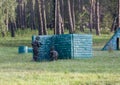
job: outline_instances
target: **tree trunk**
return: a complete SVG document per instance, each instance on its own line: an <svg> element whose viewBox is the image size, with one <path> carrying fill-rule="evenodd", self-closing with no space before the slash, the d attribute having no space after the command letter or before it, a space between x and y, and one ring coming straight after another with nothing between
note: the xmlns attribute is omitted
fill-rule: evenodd
<svg viewBox="0 0 120 85"><path fill-rule="evenodd" d="M36 4L37 2L38 4L38 11L39 17L38 22L39 26L38 29L38 33L39 35L43 35L44 34L43 29L43 24L42 17L43 19L42 15L41 6L41 1L39 0L37 0Z"/></svg>
<svg viewBox="0 0 120 85"><path fill-rule="evenodd" d="M93 27L94 29L93 25L94 21L93 23L94 10L93 11L94 7L93 9L94 5L94 0L90 0L90 24L89 22L90 26L90 32L92 32Z"/></svg>
<svg viewBox="0 0 120 85"><path fill-rule="evenodd" d="M8 13L8 9L6 9L6 17L5 21L6 27L6 31L8 31L8 25L9 21L7 20L9 20L8 15L9 17Z"/></svg>
<svg viewBox="0 0 120 85"><path fill-rule="evenodd" d="M63 22L60 9L60 0L56 0L55 5L55 29L54 34L62 34L63 30Z"/></svg>
<svg viewBox="0 0 120 85"><path fill-rule="evenodd" d="M78 0L78 9L79 15L77 16L80 16L83 12L83 8L84 4L83 6L83 0ZM80 31L83 32L84 32L83 24L79 24L81 25L78 27L80 27ZM82 21L82 20L81 19L81 21Z"/></svg>
<svg viewBox="0 0 120 85"><path fill-rule="evenodd" d="M83 12L83 0L78 0L78 3L79 13Z"/></svg>
<svg viewBox="0 0 120 85"><path fill-rule="evenodd" d="M31 8L30 15L30 25L31 29L36 29L36 27L35 22L36 24L35 19L35 4L34 0L31 0L30 3Z"/></svg>
<svg viewBox="0 0 120 85"><path fill-rule="evenodd" d="M14 23L11 22L11 37L15 37L15 27Z"/></svg>
<svg viewBox="0 0 120 85"><path fill-rule="evenodd" d="M56 0L52 0L53 5L52 8L52 17L53 17L50 24L52 29L53 27L54 29L54 34L55 32L55 8L56 10L55 6L56 2L55 4Z"/></svg>
<svg viewBox="0 0 120 85"><path fill-rule="evenodd" d="M46 35L47 33L46 19L45 5L45 4L44 0L37 0L36 3L38 3L38 11L39 17L38 21L39 25L38 30L39 31L38 34L41 35ZM39 24L39 22L40 22L40 23Z"/></svg>
<svg viewBox="0 0 120 85"><path fill-rule="evenodd" d="M59 23L59 9L57 8L59 8L58 4L59 6L59 1L57 0L55 2L55 25L54 34L60 34Z"/></svg>
<svg viewBox="0 0 120 85"><path fill-rule="evenodd" d="M61 15L61 19L62 17L61 23L62 21L61 33L64 34L64 0L60 0L60 7L61 11L60 9Z"/></svg>
<svg viewBox="0 0 120 85"><path fill-rule="evenodd" d="M13 23L10 19L9 22L9 28L11 33L11 37L15 37L15 24L13 20Z"/></svg>
<svg viewBox="0 0 120 85"><path fill-rule="evenodd" d="M97 0L96 3L96 35L100 35L100 17L99 4L99 0Z"/></svg>
<svg viewBox="0 0 120 85"><path fill-rule="evenodd" d="M76 1L72 0L71 3L71 12L72 16L73 28L73 32L75 32L75 16L74 3Z"/></svg>
<svg viewBox="0 0 120 85"><path fill-rule="evenodd" d="M22 19L21 21L22 17L22 0L17 0L18 4L17 9L17 20L16 18L17 22L16 20L17 24L17 28L21 28L22 26L21 27L22 22L21 24Z"/></svg>
<svg viewBox="0 0 120 85"><path fill-rule="evenodd" d="M72 34L74 32L73 23L72 17L71 8L70 0L67 0L68 8L69 21L70 28L69 29L69 33Z"/></svg>
<svg viewBox="0 0 120 85"><path fill-rule="evenodd" d="M45 5L45 1L43 0L41 0L41 9L42 15L43 27L43 32L45 36L47 33L47 32L46 19L46 18Z"/></svg>
<svg viewBox="0 0 120 85"><path fill-rule="evenodd" d="M22 17L21 15L22 22L21 20L22 25L22 29L25 29L26 27L26 4L23 0L22 7Z"/></svg>
<svg viewBox="0 0 120 85"><path fill-rule="evenodd" d="M93 29L96 29L96 5L97 1L96 0L92 0L93 4L92 10L94 11L92 11L93 13L92 12L93 16L91 17L93 17L92 22L93 20Z"/></svg>

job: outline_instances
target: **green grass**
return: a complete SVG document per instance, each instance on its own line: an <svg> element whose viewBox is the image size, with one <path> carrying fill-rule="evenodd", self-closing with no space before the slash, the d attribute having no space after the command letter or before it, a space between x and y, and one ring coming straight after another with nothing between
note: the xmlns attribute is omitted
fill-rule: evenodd
<svg viewBox="0 0 120 85"><path fill-rule="evenodd" d="M32 59L32 55L31 53L23 54L18 54L18 46L22 44L25 45L23 44L30 46L31 38L32 37L20 37L12 38L8 37L0 39L0 85L119 85L120 83L120 67L119 69L120 63L120 51L114 51L110 52L106 51L101 51L101 49L106 41L109 40L110 36L103 35L102 37L93 36L93 56L92 58L84 59L63 60L60 60L52 62L34 62Z"/></svg>

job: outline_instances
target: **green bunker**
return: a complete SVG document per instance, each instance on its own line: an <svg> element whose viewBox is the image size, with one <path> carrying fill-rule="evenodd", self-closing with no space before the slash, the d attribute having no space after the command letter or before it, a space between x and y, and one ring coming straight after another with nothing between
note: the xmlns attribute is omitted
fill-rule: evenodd
<svg viewBox="0 0 120 85"><path fill-rule="evenodd" d="M39 47L39 52L38 61L45 61L50 59L50 49L53 45L55 49L57 52L58 50L59 55L58 59L74 59L87 58L91 58L93 56L92 49L92 35L82 34L84 35L76 34L62 34L60 35L42 35L38 36L40 37L40 42L44 45L41 45L40 49ZM32 41L34 41L36 36L32 36Z"/></svg>

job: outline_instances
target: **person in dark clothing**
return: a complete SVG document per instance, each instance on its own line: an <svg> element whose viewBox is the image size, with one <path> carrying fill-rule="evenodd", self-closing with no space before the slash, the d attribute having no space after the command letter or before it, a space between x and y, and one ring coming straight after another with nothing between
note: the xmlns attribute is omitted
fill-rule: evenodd
<svg viewBox="0 0 120 85"><path fill-rule="evenodd" d="M58 53L54 48L53 46L50 51L50 57L51 61L57 60L58 58Z"/></svg>
<svg viewBox="0 0 120 85"><path fill-rule="evenodd" d="M39 54L39 48L41 44L42 46L42 43L38 41L41 39L38 37L36 37L35 41L32 42L33 53L33 57L34 61L37 61Z"/></svg>

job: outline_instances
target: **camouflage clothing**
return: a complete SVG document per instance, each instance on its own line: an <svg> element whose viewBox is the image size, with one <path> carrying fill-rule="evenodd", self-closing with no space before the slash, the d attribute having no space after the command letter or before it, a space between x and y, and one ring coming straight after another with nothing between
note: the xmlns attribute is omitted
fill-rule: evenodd
<svg viewBox="0 0 120 85"><path fill-rule="evenodd" d="M58 56L58 52L56 51L52 48L50 52L50 56L51 60L57 60Z"/></svg>
<svg viewBox="0 0 120 85"><path fill-rule="evenodd" d="M43 45L37 40L39 40L37 36L36 39L33 43L32 41L33 54L33 58L36 62L37 60L37 59L39 55L39 49L40 45Z"/></svg>

